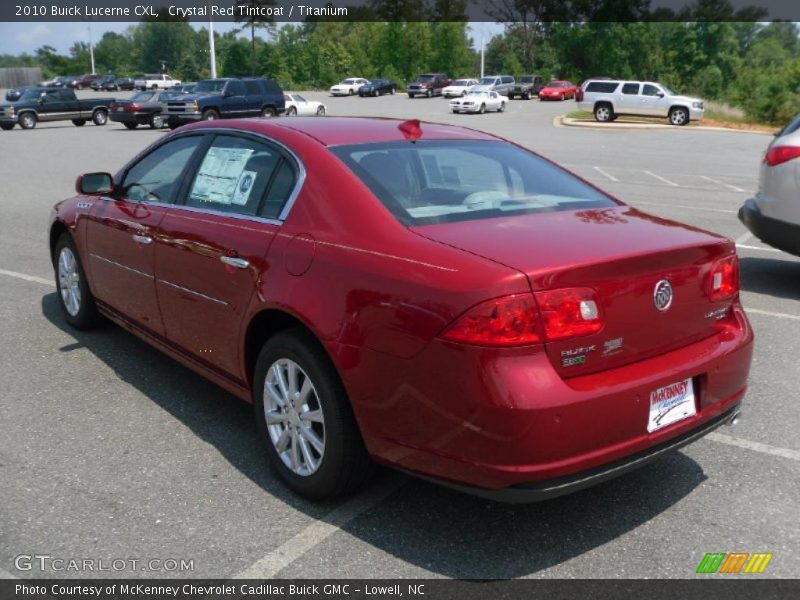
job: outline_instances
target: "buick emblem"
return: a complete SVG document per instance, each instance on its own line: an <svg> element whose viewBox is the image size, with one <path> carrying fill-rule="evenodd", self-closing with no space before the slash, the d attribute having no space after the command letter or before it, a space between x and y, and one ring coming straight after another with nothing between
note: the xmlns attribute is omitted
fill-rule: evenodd
<svg viewBox="0 0 800 600"><path fill-rule="evenodd" d="M656 308L660 311L665 311L670 307L673 299L672 287L669 281L665 279L658 282L655 286L654 293L654 301Z"/></svg>

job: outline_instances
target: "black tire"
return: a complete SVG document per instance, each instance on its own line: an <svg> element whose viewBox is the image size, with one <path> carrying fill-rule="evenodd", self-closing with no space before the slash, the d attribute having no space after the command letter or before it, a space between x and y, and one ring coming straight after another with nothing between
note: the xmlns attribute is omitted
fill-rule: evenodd
<svg viewBox="0 0 800 600"><path fill-rule="evenodd" d="M373 94L373 97L378 97L380 94L381 93L377 90L374 90Z"/></svg>
<svg viewBox="0 0 800 600"><path fill-rule="evenodd" d="M353 90L352 88L348 90L348 95L352 96L353 95L355 94L355 90Z"/></svg>
<svg viewBox="0 0 800 600"><path fill-rule="evenodd" d="M526 92L523 96L523 99L526 100L530 100L531 98L531 94L530 92Z"/></svg>
<svg viewBox="0 0 800 600"><path fill-rule="evenodd" d="M9 131L13 129L15 124L11 123L2 123L1 125L0 123L0 128L3 130Z"/></svg>
<svg viewBox="0 0 800 600"><path fill-rule="evenodd" d="M485 104L481 104L479 111L479 114L484 114L486 109L485 108Z"/></svg>
<svg viewBox="0 0 800 600"><path fill-rule="evenodd" d="M19 115L18 120L19 125L23 129L35 129L37 122L37 116L30 112L26 112Z"/></svg>
<svg viewBox="0 0 800 600"><path fill-rule="evenodd" d="M123 124L127 129L132 130L136 129L138 127L138 123L134 122L123 122Z"/></svg>
<svg viewBox="0 0 800 600"><path fill-rule="evenodd" d="M595 105L594 112L595 120L599 122L611 122L615 119L613 108L610 104L606 103L599 103Z"/></svg>
<svg viewBox="0 0 800 600"><path fill-rule="evenodd" d="M149 122L149 126L153 129L161 129L164 125L164 120L163 116L159 113L153 113L150 117Z"/></svg>
<svg viewBox="0 0 800 600"><path fill-rule="evenodd" d="M176 122L168 122L168 127L170 130L174 130L180 127L181 125L180 123Z"/></svg>
<svg viewBox="0 0 800 600"><path fill-rule="evenodd" d="M505 108L505 102L502 102L498 110L498 112L504 112Z"/></svg>
<svg viewBox="0 0 800 600"><path fill-rule="evenodd" d="M207 109L202 113L201 118L203 120L214 120L219 119L219 114L216 110L212 109Z"/></svg>
<svg viewBox="0 0 800 600"><path fill-rule="evenodd" d="M73 125L78 126L76 127L81 127L85 125L86 121L85 119L73 119L72 121Z"/></svg>
<svg viewBox="0 0 800 600"><path fill-rule="evenodd" d="M107 124L108 118L108 112L103 109L97 109L92 115L92 122L97 126L103 126Z"/></svg>
<svg viewBox="0 0 800 600"><path fill-rule="evenodd" d="M409 99L413 99L415 96L414 94L410 93L408 93L408 97Z"/></svg>
<svg viewBox="0 0 800 600"><path fill-rule="evenodd" d="M353 492L363 484L372 470L372 463L366 450L344 387L326 353L312 335L302 329L293 329L279 332L268 340L259 354L254 373L254 407L258 435L272 467L289 487L302 496L317 500L328 499ZM324 420L323 426L317 423L310 425L323 428L324 453L320 458L319 466L310 474L298 474L285 464L274 445L267 426L264 405L264 393L268 372L276 361L289 359L294 362L311 382L316 392L315 398ZM294 427L297 432L302 426L288 424L287 429ZM319 440L320 428L316 432Z"/></svg>
<svg viewBox="0 0 800 600"><path fill-rule="evenodd" d="M316 116L319 117L324 117L326 114L326 110L324 106L319 106L316 111Z"/></svg>
<svg viewBox="0 0 800 600"><path fill-rule="evenodd" d="M90 329L97 326L100 321L100 316L97 310L94 299L89 288L77 249L71 236L65 232L58 238L52 259L54 267L58 300L65 320L71 326L81 330ZM80 295L78 311L73 312L67 308L62 291L62 282L60 261L64 249L68 249L74 258L78 276L78 288Z"/></svg>
<svg viewBox="0 0 800 600"><path fill-rule="evenodd" d="M688 124L690 120L689 112L686 108L680 107L673 107L669 112L668 118L670 123L675 126L684 126Z"/></svg>
<svg viewBox="0 0 800 600"><path fill-rule="evenodd" d="M428 91L427 89L426 96L429 98L433 97L434 93L435 92L431 89L429 89Z"/></svg>
<svg viewBox="0 0 800 600"><path fill-rule="evenodd" d="M392 87L390 91L391 95L395 95L396 93L396 88L394 87Z"/></svg>
<svg viewBox="0 0 800 600"><path fill-rule="evenodd" d="M261 111L260 116L263 118L271 118L277 116L277 113L275 109L271 107L263 107Z"/></svg>
<svg viewBox="0 0 800 600"><path fill-rule="evenodd" d="M286 112L286 115L289 116L295 116L297 115L297 111L295 107L289 107Z"/></svg>

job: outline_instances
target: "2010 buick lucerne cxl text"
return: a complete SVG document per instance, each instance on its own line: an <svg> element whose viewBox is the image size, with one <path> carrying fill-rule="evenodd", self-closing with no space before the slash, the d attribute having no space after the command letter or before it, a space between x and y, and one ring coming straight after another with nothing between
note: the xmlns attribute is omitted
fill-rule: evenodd
<svg viewBox="0 0 800 600"><path fill-rule="evenodd" d="M50 246L64 318L78 329L92 326L101 314L253 405L258 431L271 464L292 489L314 499L355 491L377 461L470 492L511 501L543 499L575 490L624 472L691 441L737 416L751 363L753 334L739 300L738 260L731 240L635 210L532 152L491 135L459 127L385 119L292 119L200 123L186 126L153 144L115 175L92 172L77 178L78 195L56 205L50 225Z"/></svg>

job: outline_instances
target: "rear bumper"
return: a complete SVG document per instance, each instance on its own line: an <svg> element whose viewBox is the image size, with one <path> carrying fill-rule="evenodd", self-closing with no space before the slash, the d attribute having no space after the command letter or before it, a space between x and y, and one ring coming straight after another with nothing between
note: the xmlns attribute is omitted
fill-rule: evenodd
<svg viewBox="0 0 800 600"><path fill-rule="evenodd" d="M763 214L754 199L748 199L739 210L738 215L739 219L758 239L771 246L789 253L800 256L800 225L774 219Z"/></svg>
<svg viewBox="0 0 800 600"><path fill-rule="evenodd" d="M713 336L673 351L602 372L561 379L544 352L529 348L499 350L464 346L434 341L412 360L389 361L385 355L365 353L358 358L359 370L343 373L369 452L380 462L481 495L509 499L541 499L573 491L632 469L670 449L689 442L732 415L745 394L753 347L753 332L738 301ZM695 382L697 414L648 434L647 429L651 391L688 378Z"/></svg>
<svg viewBox="0 0 800 600"><path fill-rule="evenodd" d="M150 122L151 116L155 113L149 112L124 112L120 113L116 112L109 112L109 119L113 122L124 123L129 122L127 123L147 124Z"/></svg>

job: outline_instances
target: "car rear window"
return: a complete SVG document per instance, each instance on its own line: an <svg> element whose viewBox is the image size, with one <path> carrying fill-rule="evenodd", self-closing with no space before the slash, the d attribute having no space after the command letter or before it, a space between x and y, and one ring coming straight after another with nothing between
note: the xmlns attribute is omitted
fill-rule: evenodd
<svg viewBox="0 0 800 600"><path fill-rule="evenodd" d="M778 133L777 132L776 137L781 137L789 135L799 130L800 128L800 115L795 120L791 122Z"/></svg>
<svg viewBox="0 0 800 600"><path fill-rule="evenodd" d="M612 93L615 91L619 84L618 82L611 82L597 81L595 82L590 82L587 86L585 92L607 93Z"/></svg>
<svg viewBox="0 0 800 600"><path fill-rule="evenodd" d="M613 200L545 159L506 142L449 140L441 141L400 142L332 147L332 151L361 179L398 220L407 225L418 225L482 219L519 214L612 207L618 205Z"/></svg>

